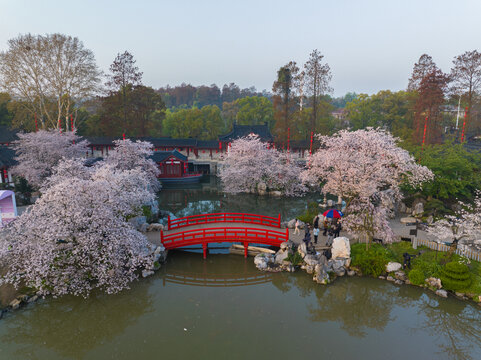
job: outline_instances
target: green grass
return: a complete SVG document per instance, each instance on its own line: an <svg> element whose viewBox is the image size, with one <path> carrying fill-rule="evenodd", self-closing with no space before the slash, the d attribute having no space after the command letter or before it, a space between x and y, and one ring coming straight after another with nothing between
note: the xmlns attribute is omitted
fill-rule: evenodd
<svg viewBox="0 0 481 360"><path fill-rule="evenodd" d="M353 244L351 248L352 266L359 267L363 274L377 277L385 272L384 265L391 261L403 263L403 253L408 253L412 255L416 255L411 261L411 269L404 270L413 284L420 285L424 285L424 279L431 277L441 278L445 278L444 282L448 286L443 285L446 289L474 295L481 296L481 263L473 260L469 260L453 253L450 259L446 252L437 252L421 245L416 249L412 249L410 242L399 242L383 246L378 244L371 245L370 249L366 250L365 244ZM445 264L450 263L466 263L466 267L455 265L448 265L448 271L451 267L451 278L454 278L456 282L453 288L453 280L446 279L445 270ZM467 269L469 276L469 280L465 272L457 279L453 271L460 268Z"/></svg>

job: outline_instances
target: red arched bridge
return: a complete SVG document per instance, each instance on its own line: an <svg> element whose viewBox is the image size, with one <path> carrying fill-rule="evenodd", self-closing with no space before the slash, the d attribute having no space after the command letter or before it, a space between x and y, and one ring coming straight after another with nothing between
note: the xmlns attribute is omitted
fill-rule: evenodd
<svg viewBox="0 0 481 360"><path fill-rule="evenodd" d="M261 244L279 247L281 243L289 240L289 234L288 229L280 230L280 213L278 217L272 217L254 214L236 213L217 213L211 214L196 215L174 219L168 218L167 230L160 233L160 239L163 245L167 250L172 249L195 245L202 245L204 258L206 258L207 251L209 243L216 243L229 242L242 243L244 246L244 254L246 258L249 244Z"/></svg>

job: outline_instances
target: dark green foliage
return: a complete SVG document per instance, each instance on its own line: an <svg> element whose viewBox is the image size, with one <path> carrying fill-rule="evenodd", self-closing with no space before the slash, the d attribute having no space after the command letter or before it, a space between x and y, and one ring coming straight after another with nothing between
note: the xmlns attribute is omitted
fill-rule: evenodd
<svg viewBox="0 0 481 360"><path fill-rule="evenodd" d="M352 266L359 268L363 274L375 277L377 277L384 273L385 273L385 265L389 262L387 250L381 245L377 244L373 244L369 249L370 250L365 250L365 244L353 244L351 247Z"/></svg>
<svg viewBox="0 0 481 360"><path fill-rule="evenodd" d="M449 209L448 209L442 201L438 199L432 199L428 201L427 201L424 206L424 215L432 215L435 217L439 217L445 215L451 214L453 212Z"/></svg>
<svg viewBox="0 0 481 360"><path fill-rule="evenodd" d="M303 259L300 253L296 252L294 253L288 254L286 261L290 261L292 264L293 265L299 265L302 263Z"/></svg>
<svg viewBox="0 0 481 360"><path fill-rule="evenodd" d="M472 277L467 266L463 264L456 262L450 262L445 265L442 270L441 275L441 279L443 287L448 290L455 291L460 289L464 289L469 288L472 282Z"/></svg>
<svg viewBox="0 0 481 360"><path fill-rule="evenodd" d="M309 202L307 208L303 214L299 216L297 218L307 224L311 224L313 223L313 219L320 213L320 211L318 203L314 202Z"/></svg>
<svg viewBox="0 0 481 360"><path fill-rule="evenodd" d="M409 279L410 282L415 285L420 285L424 284L425 280L424 272L419 269L414 269L410 271L408 275Z"/></svg>

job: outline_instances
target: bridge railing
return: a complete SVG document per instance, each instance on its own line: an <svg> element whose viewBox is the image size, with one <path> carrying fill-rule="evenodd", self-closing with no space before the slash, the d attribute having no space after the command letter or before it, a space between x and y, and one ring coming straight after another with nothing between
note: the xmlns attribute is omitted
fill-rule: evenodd
<svg viewBox="0 0 481 360"><path fill-rule="evenodd" d="M194 225L224 222L239 223L246 223L280 228L281 216L280 214L276 217L253 214L241 213L214 213L212 214L207 214L195 215L174 219L168 218L168 230L180 228Z"/></svg>
<svg viewBox="0 0 481 360"><path fill-rule="evenodd" d="M289 237L288 229L281 231L277 230L253 228L231 227L227 228L211 228L187 230L170 234L164 234L162 230L160 234L162 244L167 249L172 249L192 245L205 244L213 242L241 242L245 244L252 243L280 246L282 242L288 241Z"/></svg>

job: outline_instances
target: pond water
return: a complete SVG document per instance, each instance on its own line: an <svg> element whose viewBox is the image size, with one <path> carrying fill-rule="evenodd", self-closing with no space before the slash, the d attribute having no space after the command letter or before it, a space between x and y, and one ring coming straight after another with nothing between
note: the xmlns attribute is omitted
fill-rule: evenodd
<svg viewBox="0 0 481 360"><path fill-rule="evenodd" d="M170 253L166 264L154 276L133 283L130 289L115 295L94 294L87 299L73 297L49 298L8 314L0 322L0 359L141 359L154 358L177 359L287 359L312 357L318 359L481 359L481 307L452 298L444 299L416 287L395 285L382 280L366 278L341 278L327 286L318 285L304 272L271 274L260 272L255 268L252 258L225 254L209 254L206 260L196 253L175 251ZM163 209L168 209L177 215L205 211L249 211L275 215L280 211L284 218L305 206L306 200L257 199L249 196L226 197L212 189L212 194L205 186L197 189L164 189L160 200Z"/></svg>

